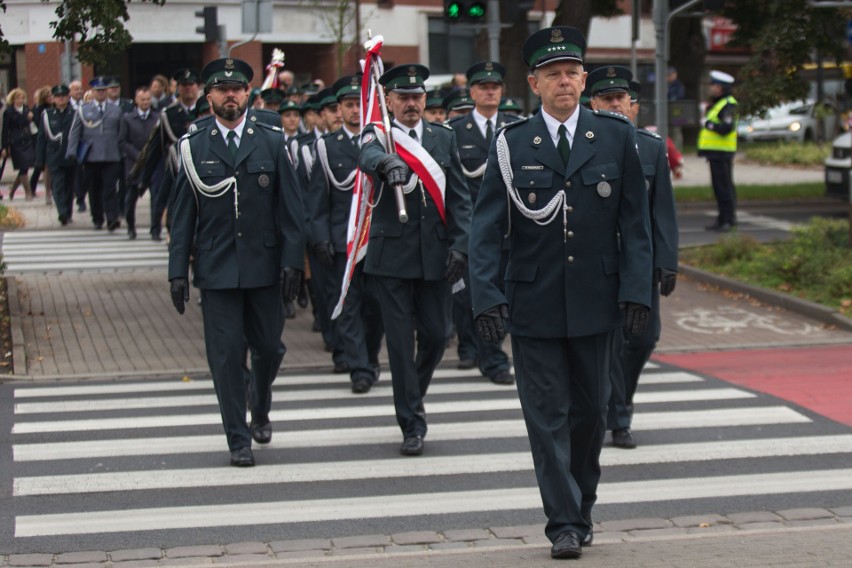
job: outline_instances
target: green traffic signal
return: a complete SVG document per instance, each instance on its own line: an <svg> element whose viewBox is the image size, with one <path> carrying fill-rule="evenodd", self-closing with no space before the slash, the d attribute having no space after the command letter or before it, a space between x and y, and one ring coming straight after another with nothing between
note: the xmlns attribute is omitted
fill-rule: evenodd
<svg viewBox="0 0 852 568"><path fill-rule="evenodd" d="M459 2L451 2L447 5L446 14L447 17L454 20L457 19L461 16L461 8Z"/></svg>
<svg viewBox="0 0 852 568"><path fill-rule="evenodd" d="M482 19L485 15L485 8L483 4L477 2L470 5L467 15L473 19Z"/></svg>

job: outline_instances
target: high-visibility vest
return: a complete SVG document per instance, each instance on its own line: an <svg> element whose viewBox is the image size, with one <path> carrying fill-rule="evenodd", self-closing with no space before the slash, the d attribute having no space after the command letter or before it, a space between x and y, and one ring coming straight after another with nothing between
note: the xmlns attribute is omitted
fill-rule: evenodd
<svg viewBox="0 0 852 568"><path fill-rule="evenodd" d="M697 148L699 151L704 150L711 150L729 152L736 152L737 148L737 130L735 126L728 134L721 135L712 130L702 127L698 137ZM717 101L709 111L706 116L706 120L715 124L720 124L719 115L720 111L728 104L738 104L733 96L727 96Z"/></svg>

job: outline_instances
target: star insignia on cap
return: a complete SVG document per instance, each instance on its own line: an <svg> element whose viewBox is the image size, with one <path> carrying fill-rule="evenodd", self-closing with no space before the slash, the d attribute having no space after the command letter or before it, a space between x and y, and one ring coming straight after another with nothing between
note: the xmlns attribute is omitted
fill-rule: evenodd
<svg viewBox="0 0 852 568"><path fill-rule="evenodd" d="M561 30L557 29L553 29L551 33L551 37L550 41L553 43L560 43L564 41Z"/></svg>

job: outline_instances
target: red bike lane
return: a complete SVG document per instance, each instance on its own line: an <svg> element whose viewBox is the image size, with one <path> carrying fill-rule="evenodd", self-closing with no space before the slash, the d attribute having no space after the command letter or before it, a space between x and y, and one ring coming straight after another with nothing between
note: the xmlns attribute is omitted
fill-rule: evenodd
<svg viewBox="0 0 852 568"><path fill-rule="evenodd" d="M852 426L852 345L724 351L655 355L655 360L712 376L748 389L765 393L793 403L848 426Z"/></svg>

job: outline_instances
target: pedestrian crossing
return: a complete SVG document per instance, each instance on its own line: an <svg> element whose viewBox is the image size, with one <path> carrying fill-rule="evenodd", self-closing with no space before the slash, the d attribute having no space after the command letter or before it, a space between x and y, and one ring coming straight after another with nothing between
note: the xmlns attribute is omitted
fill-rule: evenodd
<svg viewBox="0 0 852 568"><path fill-rule="evenodd" d="M232 469L210 381L154 381L0 386L9 416L11 468L8 496L0 495L0 525L0 549L12 550L21 539L50 546L57 539L72 539L76 546L113 550L132 538L161 546L214 543L226 530L231 542L358 534L386 534L429 528L436 530L544 522L525 429L515 389L491 384L475 371L438 370L426 400L429 428L424 456L406 459L397 452L402 437L394 419L390 384L385 378L366 396L351 395L345 376L329 374L284 374L275 382L272 418L275 430L271 445L255 448L256 468ZM633 451L605 447L601 460L603 474L596 511L597 517L626 518L659 506L685 514L722 512L744 499L783 504L788 497L847 495L852 488L852 429L809 414L773 398L675 368L650 364L642 376L633 427L641 445Z"/></svg>
<svg viewBox="0 0 852 568"><path fill-rule="evenodd" d="M151 241L144 233L137 240L129 240L122 228L113 233L106 231L59 230L41 231L18 231L4 233L2 241L2 252L7 274L15 275L89 271L147 269L166 268L168 263L168 249L164 242Z"/></svg>

